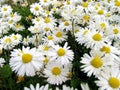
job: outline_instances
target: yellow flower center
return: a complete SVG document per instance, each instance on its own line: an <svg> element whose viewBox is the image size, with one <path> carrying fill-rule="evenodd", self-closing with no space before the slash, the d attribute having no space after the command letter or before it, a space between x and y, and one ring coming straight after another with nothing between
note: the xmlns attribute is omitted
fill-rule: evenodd
<svg viewBox="0 0 120 90"><path fill-rule="evenodd" d="M110 13L106 13L106 17L110 17L112 15Z"/></svg>
<svg viewBox="0 0 120 90"><path fill-rule="evenodd" d="M22 56L22 61L23 63L27 63L31 62L32 58L33 58L31 54L27 53L24 53Z"/></svg>
<svg viewBox="0 0 120 90"><path fill-rule="evenodd" d="M57 32L56 35L56 37L62 37L62 33L61 32Z"/></svg>
<svg viewBox="0 0 120 90"><path fill-rule="evenodd" d="M102 38L100 34L99 33L95 33L97 34L94 34L92 38L96 41L100 41Z"/></svg>
<svg viewBox="0 0 120 90"><path fill-rule="evenodd" d="M47 0L44 0L44 2L47 2Z"/></svg>
<svg viewBox="0 0 120 90"><path fill-rule="evenodd" d="M116 28L114 29L113 30L114 34L118 34L119 32L120 31Z"/></svg>
<svg viewBox="0 0 120 90"><path fill-rule="evenodd" d="M103 63L100 57L98 56L96 56L96 58L95 56L91 62L91 65L95 67L96 68L98 68L102 66L103 64Z"/></svg>
<svg viewBox="0 0 120 90"><path fill-rule="evenodd" d="M69 5L70 5L70 1L67 1L66 4Z"/></svg>
<svg viewBox="0 0 120 90"><path fill-rule="evenodd" d="M47 23L51 22L50 18L46 18L45 17L44 22Z"/></svg>
<svg viewBox="0 0 120 90"><path fill-rule="evenodd" d="M46 32L50 30L50 28L49 27L45 27L44 29Z"/></svg>
<svg viewBox="0 0 120 90"><path fill-rule="evenodd" d="M120 1L116 1L115 4L115 6L120 6Z"/></svg>
<svg viewBox="0 0 120 90"><path fill-rule="evenodd" d="M53 36L48 36L48 38L47 36L48 40L52 40L53 38Z"/></svg>
<svg viewBox="0 0 120 90"><path fill-rule="evenodd" d="M10 24L13 24L13 21L11 20L7 22Z"/></svg>
<svg viewBox="0 0 120 90"><path fill-rule="evenodd" d="M7 11L7 8L5 7L4 6L3 11Z"/></svg>
<svg viewBox="0 0 120 90"><path fill-rule="evenodd" d="M50 62L49 61L49 60L46 56L43 62L46 63Z"/></svg>
<svg viewBox="0 0 120 90"><path fill-rule="evenodd" d="M46 14L49 14L51 12L48 10L47 9Z"/></svg>
<svg viewBox="0 0 120 90"><path fill-rule="evenodd" d="M5 39L6 44L7 43L10 43L11 41L11 39L9 37Z"/></svg>
<svg viewBox="0 0 120 90"><path fill-rule="evenodd" d="M40 20L40 18L36 18L36 21L39 22Z"/></svg>
<svg viewBox="0 0 120 90"><path fill-rule="evenodd" d="M111 51L109 47L105 46L104 46L99 50L106 53L110 53L110 51Z"/></svg>
<svg viewBox="0 0 120 90"><path fill-rule="evenodd" d="M15 40L17 40L17 36L14 35L13 38Z"/></svg>
<svg viewBox="0 0 120 90"><path fill-rule="evenodd" d="M37 5L35 8L36 11L39 11L39 7Z"/></svg>
<svg viewBox="0 0 120 90"><path fill-rule="evenodd" d="M111 77L108 81L109 85L113 88L119 88L120 84L119 78L118 80L116 77Z"/></svg>
<svg viewBox="0 0 120 90"><path fill-rule="evenodd" d="M83 19L89 21L89 19L90 19L88 15L87 14L83 16Z"/></svg>
<svg viewBox="0 0 120 90"><path fill-rule="evenodd" d="M48 46L44 46L43 49L44 51L48 51L49 49L49 47Z"/></svg>
<svg viewBox="0 0 120 90"><path fill-rule="evenodd" d="M83 35L86 35L87 34L89 30L84 30Z"/></svg>
<svg viewBox="0 0 120 90"><path fill-rule="evenodd" d="M64 56L66 52L65 51L63 48L61 48L57 50L57 54L60 56Z"/></svg>
<svg viewBox="0 0 120 90"><path fill-rule="evenodd" d="M10 14L11 17L15 17L14 16L13 12L12 14Z"/></svg>
<svg viewBox="0 0 120 90"><path fill-rule="evenodd" d="M88 3L87 2L83 2L82 5L84 7L88 7Z"/></svg>
<svg viewBox="0 0 120 90"><path fill-rule="evenodd" d="M64 24L65 26L69 26L69 22L67 20Z"/></svg>
<svg viewBox="0 0 120 90"><path fill-rule="evenodd" d="M104 22L99 25L103 28L106 28L106 24Z"/></svg>
<svg viewBox="0 0 120 90"><path fill-rule="evenodd" d="M104 10L98 10L98 14L100 15L104 14Z"/></svg>
<svg viewBox="0 0 120 90"><path fill-rule="evenodd" d="M61 71L62 70L58 67L54 67L52 70L52 74L58 76L56 75L60 75Z"/></svg>
<svg viewBox="0 0 120 90"><path fill-rule="evenodd" d="M20 28L21 26L19 22L16 26L16 28Z"/></svg>

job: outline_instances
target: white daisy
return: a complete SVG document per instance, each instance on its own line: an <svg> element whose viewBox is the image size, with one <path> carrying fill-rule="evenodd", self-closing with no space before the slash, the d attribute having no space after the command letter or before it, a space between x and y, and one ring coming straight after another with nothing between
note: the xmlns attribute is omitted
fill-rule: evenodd
<svg viewBox="0 0 120 90"><path fill-rule="evenodd" d="M38 71L39 71L43 64L43 57L41 53L36 50L36 48L34 48L30 49L29 47L25 48L23 46L22 50L18 49L13 49L15 50L11 51L11 55L9 56L11 56L10 60L10 64L9 62L11 69L12 67L12 71L14 71L20 76L25 76L23 75L30 76L34 76L37 70Z"/></svg>
<svg viewBox="0 0 120 90"><path fill-rule="evenodd" d="M13 30L17 32L20 31L24 30L26 28L24 26L19 23L16 23L14 27L13 25Z"/></svg>
<svg viewBox="0 0 120 90"><path fill-rule="evenodd" d="M41 14L43 11L43 9L39 3L35 3L31 5L30 4L30 9L31 13L32 13L37 16Z"/></svg>
<svg viewBox="0 0 120 90"><path fill-rule="evenodd" d="M73 62L74 57L74 53L71 49L70 51L70 46L69 48L68 43L65 43L63 47L62 47L58 45L55 45L51 46L55 49L52 53L51 51L51 57L54 61L56 59L61 62L62 66L63 65L70 63L72 60Z"/></svg>
<svg viewBox="0 0 120 90"><path fill-rule="evenodd" d="M54 30L53 33L53 37L55 38L54 41L58 43L60 43L66 40L67 38L67 34L66 36L67 33L65 31L61 30Z"/></svg>
<svg viewBox="0 0 120 90"><path fill-rule="evenodd" d="M27 29L33 34L42 32L41 31L41 30L40 26L36 25L32 26L31 26Z"/></svg>
<svg viewBox="0 0 120 90"><path fill-rule="evenodd" d="M29 45L30 41L30 37L28 36L25 38L23 38L23 42L22 42L25 46Z"/></svg>
<svg viewBox="0 0 120 90"><path fill-rule="evenodd" d="M4 37L0 39L1 43L1 44L3 47L3 48L8 50L12 49L15 45L14 45L11 37L9 36L4 36Z"/></svg>
<svg viewBox="0 0 120 90"><path fill-rule="evenodd" d="M31 84L30 83L30 88L26 87L24 87L24 90L49 90L49 85L48 84L40 86L40 84L38 82L35 87Z"/></svg>
<svg viewBox="0 0 120 90"><path fill-rule="evenodd" d="M67 70L70 70L66 67L62 67L64 66L59 63L61 62L56 61L53 61L49 62L46 66L45 70L42 72L44 73L46 78L47 78L47 82L51 84L58 85L59 85L68 80L67 77L67 75L69 71Z"/></svg>
<svg viewBox="0 0 120 90"><path fill-rule="evenodd" d="M86 41L85 46L88 48L94 49L92 48L97 49L98 49L102 47L105 43L106 42L108 42L107 38L106 38L102 32L99 32L95 30L93 30L89 31L89 32L86 36Z"/></svg>
<svg viewBox="0 0 120 90"><path fill-rule="evenodd" d="M108 62L108 58L107 58L102 55L103 54L97 51L93 51L95 52L90 52L90 55L86 54L83 55L85 56L83 56L81 61L79 62L83 64L81 67L83 72L84 70L85 74L86 72L88 77L89 75L89 78L92 74L96 76L99 75L100 71L101 71L105 68L103 67L111 64L111 62Z"/></svg>
<svg viewBox="0 0 120 90"><path fill-rule="evenodd" d="M15 44L13 45L18 45L21 41L22 40L22 36L19 34L14 35L16 34L12 34L11 37L13 41L11 41Z"/></svg>
<svg viewBox="0 0 120 90"><path fill-rule="evenodd" d="M115 68L113 69L109 67L105 69L103 70L105 71L101 72L100 76L99 76L97 81L94 82L98 85L96 86L99 86L100 90L119 90L120 88L120 72L116 69Z"/></svg>
<svg viewBox="0 0 120 90"><path fill-rule="evenodd" d="M3 16L8 15L12 12L12 10L11 6L4 4L6 5L2 5L1 9L0 7L0 12Z"/></svg>

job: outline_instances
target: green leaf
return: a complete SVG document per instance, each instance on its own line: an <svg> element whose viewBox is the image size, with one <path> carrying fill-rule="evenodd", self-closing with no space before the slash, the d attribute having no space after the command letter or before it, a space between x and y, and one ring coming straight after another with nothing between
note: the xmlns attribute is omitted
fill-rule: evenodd
<svg viewBox="0 0 120 90"><path fill-rule="evenodd" d="M2 77L6 78L11 76L12 72L12 71L9 65L7 64L6 66L5 64L1 70Z"/></svg>

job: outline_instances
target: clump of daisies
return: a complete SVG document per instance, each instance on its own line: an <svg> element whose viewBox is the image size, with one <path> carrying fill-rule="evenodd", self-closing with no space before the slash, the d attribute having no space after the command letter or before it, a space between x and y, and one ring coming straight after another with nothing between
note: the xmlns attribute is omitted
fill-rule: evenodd
<svg viewBox="0 0 120 90"><path fill-rule="evenodd" d="M30 0L13 0L12 6L6 3L0 6L0 53L1 57L0 60L0 70L7 72L9 69L8 76L0 75L0 80L2 76L3 78L9 80L14 81L12 85L17 86L8 88L17 90L16 89L20 88L26 90L46 90L50 89L59 90L86 90L93 89L92 82L95 86L93 88L103 90L120 90L120 79L119 75L120 65L120 21L119 17L120 15L120 0L104 0L97 2L90 0L85 1L79 0L68 0L64 1L50 0L36 0L38 1ZM1 83L5 85L5 80ZM19 84L25 86L20 87ZM2 89L7 89L3 87ZM88 79L88 81L85 80Z"/></svg>

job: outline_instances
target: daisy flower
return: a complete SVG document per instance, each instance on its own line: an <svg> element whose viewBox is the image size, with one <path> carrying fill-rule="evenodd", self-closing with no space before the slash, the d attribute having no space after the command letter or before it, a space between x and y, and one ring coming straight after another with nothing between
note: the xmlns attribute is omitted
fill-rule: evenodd
<svg viewBox="0 0 120 90"><path fill-rule="evenodd" d="M38 82L35 87L31 84L30 83L30 88L26 87L24 87L24 90L49 90L49 85L48 84L40 86L40 84Z"/></svg>
<svg viewBox="0 0 120 90"><path fill-rule="evenodd" d="M59 62L60 60L60 62L62 65L66 65L72 61L73 61L74 57L74 53L71 49L70 51L70 46L69 48L68 43L65 43L63 47L62 47L58 45L55 45L51 46L55 49L53 50L55 51L51 52L51 57L54 61L56 58Z"/></svg>
<svg viewBox="0 0 120 90"><path fill-rule="evenodd" d="M62 30L66 29L64 30L68 31L71 31L72 29L72 23L69 19L69 21L67 20L65 21L64 22L62 21L59 26L59 28Z"/></svg>
<svg viewBox="0 0 120 90"><path fill-rule="evenodd" d="M13 41L14 45L18 45L21 41L22 40L22 36L19 34L14 35L16 34L12 34L11 37Z"/></svg>
<svg viewBox="0 0 120 90"><path fill-rule="evenodd" d="M69 71L67 70L70 70L66 67L62 67L64 66L59 63L61 62L59 62L55 60L56 61L52 61L47 64L43 72L44 73L46 78L47 78L47 82L54 85L59 85L68 80L67 77L67 75Z"/></svg>
<svg viewBox="0 0 120 90"><path fill-rule="evenodd" d="M50 5L50 0L39 0L41 5L46 7Z"/></svg>
<svg viewBox="0 0 120 90"><path fill-rule="evenodd" d="M28 36L25 38L23 38L23 42L22 43L26 46L28 46L30 42L30 37Z"/></svg>
<svg viewBox="0 0 120 90"><path fill-rule="evenodd" d="M110 26L108 29L108 31L107 29L105 34L109 36L107 37L111 40L113 40L120 39L120 27L118 26Z"/></svg>
<svg viewBox="0 0 120 90"><path fill-rule="evenodd" d="M53 33L53 37L55 37L54 41L58 43L60 43L66 40L67 39L67 35L65 34L68 34L64 31L59 29L60 30L54 30Z"/></svg>
<svg viewBox="0 0 120 90"><path fill-rule="evenodd" d="M8 18L7 16L8 20L14 20L12 21L17 22L21 20L21 16L16 12L14 13L9 14Z"/></svg>
<svg viewBox="0 0 120 90"><path fill-rule="evenodd" d="M40 26L41 22L41 17L34 17L36 18L32 19L32 23L35 25L36 25Z"/></svg>
<svg viewBox="0 0 120 90"><path fill-rule="evenodd" d="M20 31L24 30L26 28L24 26L19 23L16 23L14 27L13 25L13 30L17 32Z"/></svg>
<svg viewBox="0 0 120 90"><path fill-rule="evenodd" d="M0 58L0 67L4 67L3 66L5 62L4 58Z"/></svg>
<svg viewBox="0 0 120 90"><path fill-rule="evenodd" d="M8 36L4 36L4 37L0 39L1 42L1 46L2 45L4 49L9 50L10 50L16 45L13 44L12 37Z"/></svg>
<svg viewBox="0 0 120 90"><path fill-rule="evenodd" d="M99 75L100 71L101 71L105 68L103 67L109 65L112 63L108 62L108 59L102 55L103 54L97 51L92 51L94 52L90 52L90 55L86 54L84 54L81 61L79 62L83 64L81 67L83 72L84 70L85 74L86 72L88 77L89 75L89 78L92 74L96 76Z"/></svg>
<svg viewBox="0 0 120 90"><path fill-rule="evenodd" d="M42 35L40 34L37 34L33 35L30 39L30 43L31 43L35 46L39 46L41 44L42 40Z"/></svg>
<svg viewBox="0 0 120 90"><path fill-rule="evenodd" d="M30 9L31 13L32 13L37 16L41 14L43 11L43 9L39 3L35 3L31 5L30 4Z"/></svg>
<svg viewBox="0 0 120 90"><path fill-rule="evenodd" d="M12 71L14 71L20 76L26 76L24 75L29 76L34 76L37 70L38 71L39 71L43 64L43 57L41 53L36 50L36 48L34 48L30 49L29 47L25 48L23 46L22 50L18 49L13 49L15 50L11 51L11 55L9 56L11 56L10 60L10 64L9 62L11 69L12 67Z"/></svg>
<svg viewBox="0 0 120 90"><path fill-rule="evenodd" d="M56 25L55 21L56 23L56 20L52 17L46 17L42 19L42 27L44 28L49 27L52 31Z"/></svg>
<svg viewBox="0 0 120 90"><path fill-rule="evenodd" d="M110 58L110 60L116 61L120 61L119 58L120 52L118 48L114 47L110 44L105 44L107 45L102 46L99 51L103 53L105 56Z"/></svg>
<svg viewBox="0 0 120 90"><path fill-rule="evenodd" d="M96 86L99 86L100 90L119 90L120 88L120 72L114 68L115 69L113 69L109 67L105 69L103 70L105 71L101 72L100 76L99 76L97 81L94 82L98 85Z"/></svg>
<svg viewBox="0 0 120 90"><path fill-rule="evenodd" d="M102 32L99 32L95 30L93 30L89 31L89 32L86 36L86 41L85 45L87 48L91 48L92 50L92 48L97 49L102 47L105 43L106 42L108 42L107 38L106 38Z"/></svg>
<svg viewBox="0 0 120 90"><path fill-rule="evenodd" d="M75 33L76 40L80 45L81 43L81 45L86 43L87 34L89 34L89 30L90 32L89 28L78 28L81 29L77 31L79 32Z"/></svg>
<svg viewBox="0 0 120 90"><path fill-rule="evenodd" d="M2 5L1 9L0 7L0 13L3 15L1 16L9 15L12 11L12 10L11 6L4 4L6 5Z"/></svg>
<svg viewBox="0 0 120 90"><path fill-rule="evenodd" d="M36 25L32 26L31 26L27 29L33 34L42 32L41 31L41 30L40 26Z"/></svg>

